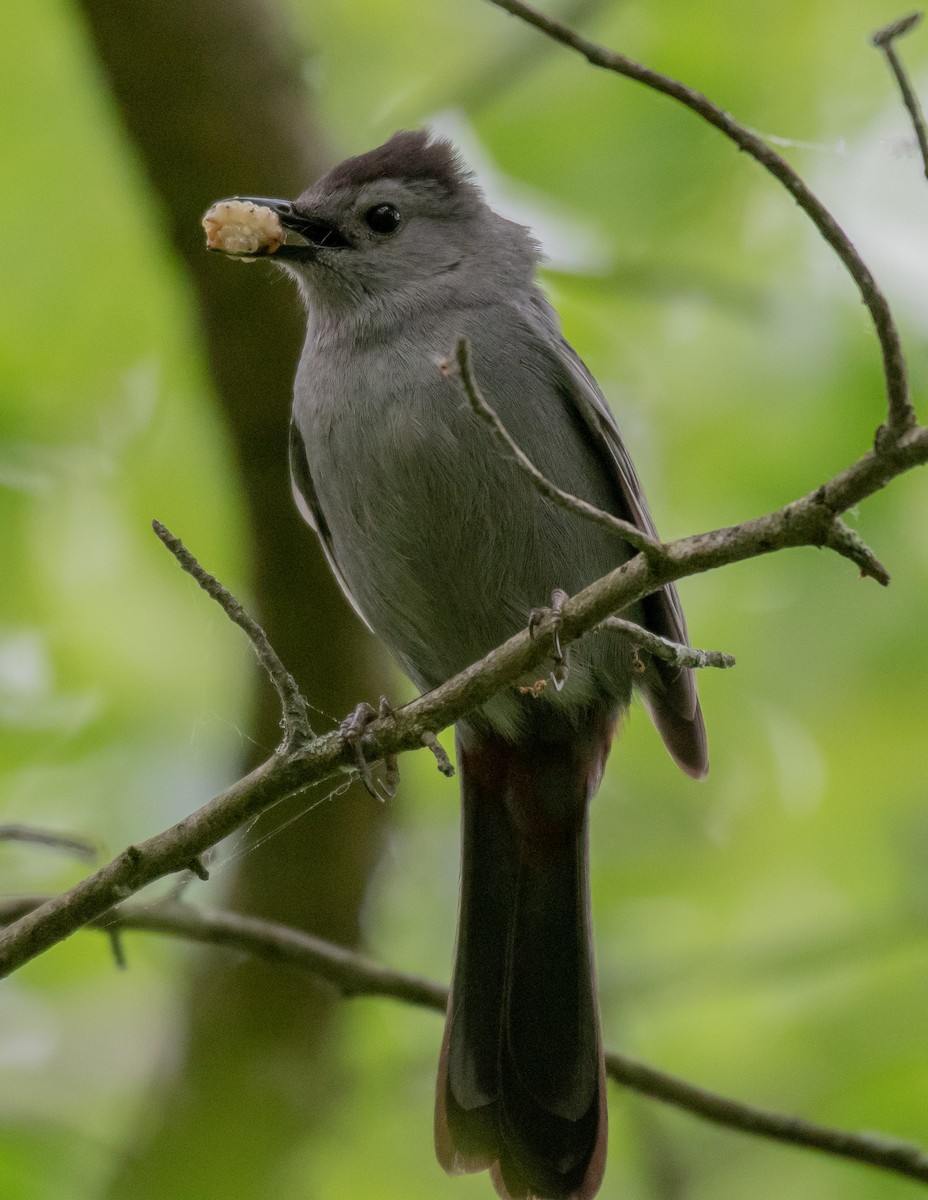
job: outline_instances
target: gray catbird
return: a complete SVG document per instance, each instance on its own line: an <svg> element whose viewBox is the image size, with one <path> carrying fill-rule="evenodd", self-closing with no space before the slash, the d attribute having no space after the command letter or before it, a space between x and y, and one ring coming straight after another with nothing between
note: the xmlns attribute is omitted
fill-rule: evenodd
<svg viewBox="0 0 928 1200"><path fill-rule="evenodd" d="M528 231L492 212L449 144L420 131L396 133L385 145L340 164L293 202L259 200L303 238L274 255L296 279L308 312L308 331L296 380L290 451L294 492L349 600L420 688L433 688L518 631L558 588L574 593L630 557L619 537L543 499L471 411L447 365L459 337L469 338L475 374L488 400L534 464L556 485L653 533L645 498L610 411L591 374L561 335L556 315L533 280L539 251ZM638 657L622 634L607 630L575 645L564 689L510 687L458 725L456 735L463 810L461 897L454 973L439 1070L435 1125L438 1158L449 1173L489 1169L501 1197L587 1200L597 1192L604 1171L606 1132L603 1058L595 993L588 891L587 808L600 780L614 730L636 684L671 755L693 777L707 772L706 739L692 672ZM672 585L647 598L629 614L658 634L686 642L685 620Z"/></svg>

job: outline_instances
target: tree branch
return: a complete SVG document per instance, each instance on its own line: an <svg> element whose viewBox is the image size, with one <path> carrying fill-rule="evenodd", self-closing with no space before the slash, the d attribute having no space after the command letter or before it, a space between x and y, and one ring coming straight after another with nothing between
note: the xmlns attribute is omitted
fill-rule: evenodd
<svg viewBox="0 0 928 1200"><path fill-rule="evenodd" d="M894 45L895 40L906 35L917 27L921 22L923 14L918 11L891 23L874 33L870 40L873 45L883 52L893 75L899 87L901 96L912 123L921 156L924 174L928 179L928 132L919 100Z"/></svg>
<svg viewBox="0 0 928 1200"><path fill-rule="evenodd" d="M511 435L483 394L474 376L467 339L459 338L455 353L462 386L475 413L484 420L539 492L562 508L621 535L625 541L638 548L652 562L660 562L667 556L664 545L628 522L557 487L543 475ZM821 543L857 565L862 576L872 578L886 587L890 581L889 573L855 531L839 519L836 511ZM706 661L686 662L686 666L731 666L734 662ZM827 507L828 499L822 488L818 499Z"/></svg>
<svg viewBox="0 0 928 1200"><path fill-rule="evenodd" d="M678 1077L666 1074L635 1060L611 1052L606 1055L607 1074L618 1082L647 1096L675 1106L703 1119L727 1128L870 1165L928 1184L928 1154L917 1145L868 1133L854 1133L821 1125L795 1117L758 1108L715 1094Z"/></svg>
<svg viewBox="0 0 928 1200"><path fill-rule="evenodd" d="M508 431L498 415L485 398L473 373L468 340L462 337L458 340L455 350L456 364L464 391L473 410L490 428L495 436L540 493L560 507L606 528L640 551L651 553L660 550L660 542L638 527L575 496L554 485L534 464Z"/></svg>
<svg viewBox="0 0 928 1200"><path fill-rule="evenodd" d="M97 857L97 849L89 840L40 828L15 823L0 825L0 841L16 841L42 845L57 849L89 862L93 862Z"/></svg>
<svg viewBox="0 0 928 1200"><path fill-rule="evenodd" d="M701 93L686 85L593 42L521 0L489 0L492 4L529 24L550 38L580 53L591 65L611 71L640 83L679 102L717 129L758 162L786 188L851 275L869 312L880 344L887 392L888 412L886 430L892 438L899 438L916 425L916 417L909 397L906 367L898 331L887 300L850 240L829 211L788 163L765 142Z"/></svg>
<svg viewBox="0 0 928 1200"><path fill-rule="evenodd" d="M123 904L92 923L118 948L122 931L133 930L162 934L217 947L231 948L265 960L302 968L333 984L346 996L379 996L444 1013L449 989L429 979L381 967L359 954L296 929L228 912L210 912L185 904L168 902L153 905ZM619 1085L723 1127L879 1167L928 1184L928 1156L919 1146L867 1133L855 1133L824 1126L784 1114L769 1111L714 1093L622 1053L610 1052L606 1056L607 1075ZM18 919L46 902L45 897L25 896L0 900L0 923ZM119 950L116 964L125 965Z"/></svg>
<svg viewBox="0 0 928 1200"><path fill-rule="evenodd" d="M697 669L710 668L727 669L736 665L734 656L722 652L697 649L660 636L634 622L617 617L608 617L592 630L612 629L623 633L637 647L675 667Z"/></svg>
<svg viewBox="0 0 928 1200"><path fill-rule="evenodd" d="M175 558L178 563L223 610L231 621L240 627L252 643L260 663L270 679L280 699L286 743L291 744L298 740L308 741L313 737L306 702L296 682L271 645L263 628L255 621L231 592L212 575L204 569L179 539L158 520L152 520L152 527L156 535Z"/></svg>
<svg viewBox="0 0 928 1200"><path fill-rule="evenodd" d="M284 745L266 762L169 829L126 850L97 872L27 915L0 934L0 977L5 976L157 879L188 868L200 855L271 805L354 766L353 751L336 732L293 746ZM564 646L591 630L594 626L666 584L705 571L790 547L830 545L837 517L905 471L928 462L928 428L919 427L872 450L822 487L774 512L750 521L664 544L658 557L639 554L565 602L556 626ZM536 638L523 630L453 678L390 715L380 716L366 728L361 741L367 761L373 762L423 745L423 735L449 726L534 669L548 656L553 624L549 614L536 626Z"/></svg>

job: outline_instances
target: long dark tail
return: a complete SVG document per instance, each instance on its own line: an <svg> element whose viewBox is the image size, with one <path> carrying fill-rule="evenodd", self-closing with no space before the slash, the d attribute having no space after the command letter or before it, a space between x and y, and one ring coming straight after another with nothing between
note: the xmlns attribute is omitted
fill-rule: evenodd
<svg viewBox="0 0 928 1200"><path fill-rule="evenodd" d="M455 967L439 1070L436 1105L436 1148L440 1163L450 1174L490 1169L498 1194L511 1200L588 1200L596 1194L604 1172L606 1141L605 1079L595 989L589 900L587 810L600 779L615 722L603 712L567 741L536 740L514 745L492 736L458 738L463 813L461 895Z"/></svg>

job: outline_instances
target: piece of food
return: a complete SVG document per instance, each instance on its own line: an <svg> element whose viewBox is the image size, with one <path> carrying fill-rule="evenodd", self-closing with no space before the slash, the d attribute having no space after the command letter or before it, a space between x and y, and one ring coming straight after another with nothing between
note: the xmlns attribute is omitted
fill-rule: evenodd
<svg viewBox="0 0 928 1200"><path fill-rule="evenodd" d="M203 217L202 223L206 233L207 248L241 258L245 261L253 261L255 256L262 256L274 254L284 241L285 233L277 214L265 206L257 205L250 201L227 200L215 203Z"/></svg>

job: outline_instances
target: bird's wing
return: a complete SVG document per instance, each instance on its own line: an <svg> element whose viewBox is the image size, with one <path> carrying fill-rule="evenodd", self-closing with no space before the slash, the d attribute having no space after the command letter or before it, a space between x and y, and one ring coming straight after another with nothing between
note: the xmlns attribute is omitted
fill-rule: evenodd
<svg viewBox="0 0 928 1200"><path fill-rule="evenodd" d="M318 498L307 460L303 438L295 422L291 419L289 431L289 458L292 492L300 514L317 535L331 570L343 593L356 613L368 628L370 627L348 586L335 558L331 534L318 502Z"/></svg>
<svg viewBox="0 0 928 1200"><path fill-rule="evenodd" d="M658 537L640 482L609 405L585 364L560 332L556 315L539 292L533 297L537 316L545 328L545 344L554 346L560 396L580 417L591 445L616 485L615 515ZM656 660L642 691L650 714L670 753L684 770L699 778L709 769L705 729L697 693L695 671ZM651 631L678 643L689 644L685 618L676 588L670 583L641 601L645 624Z"/></svg>

